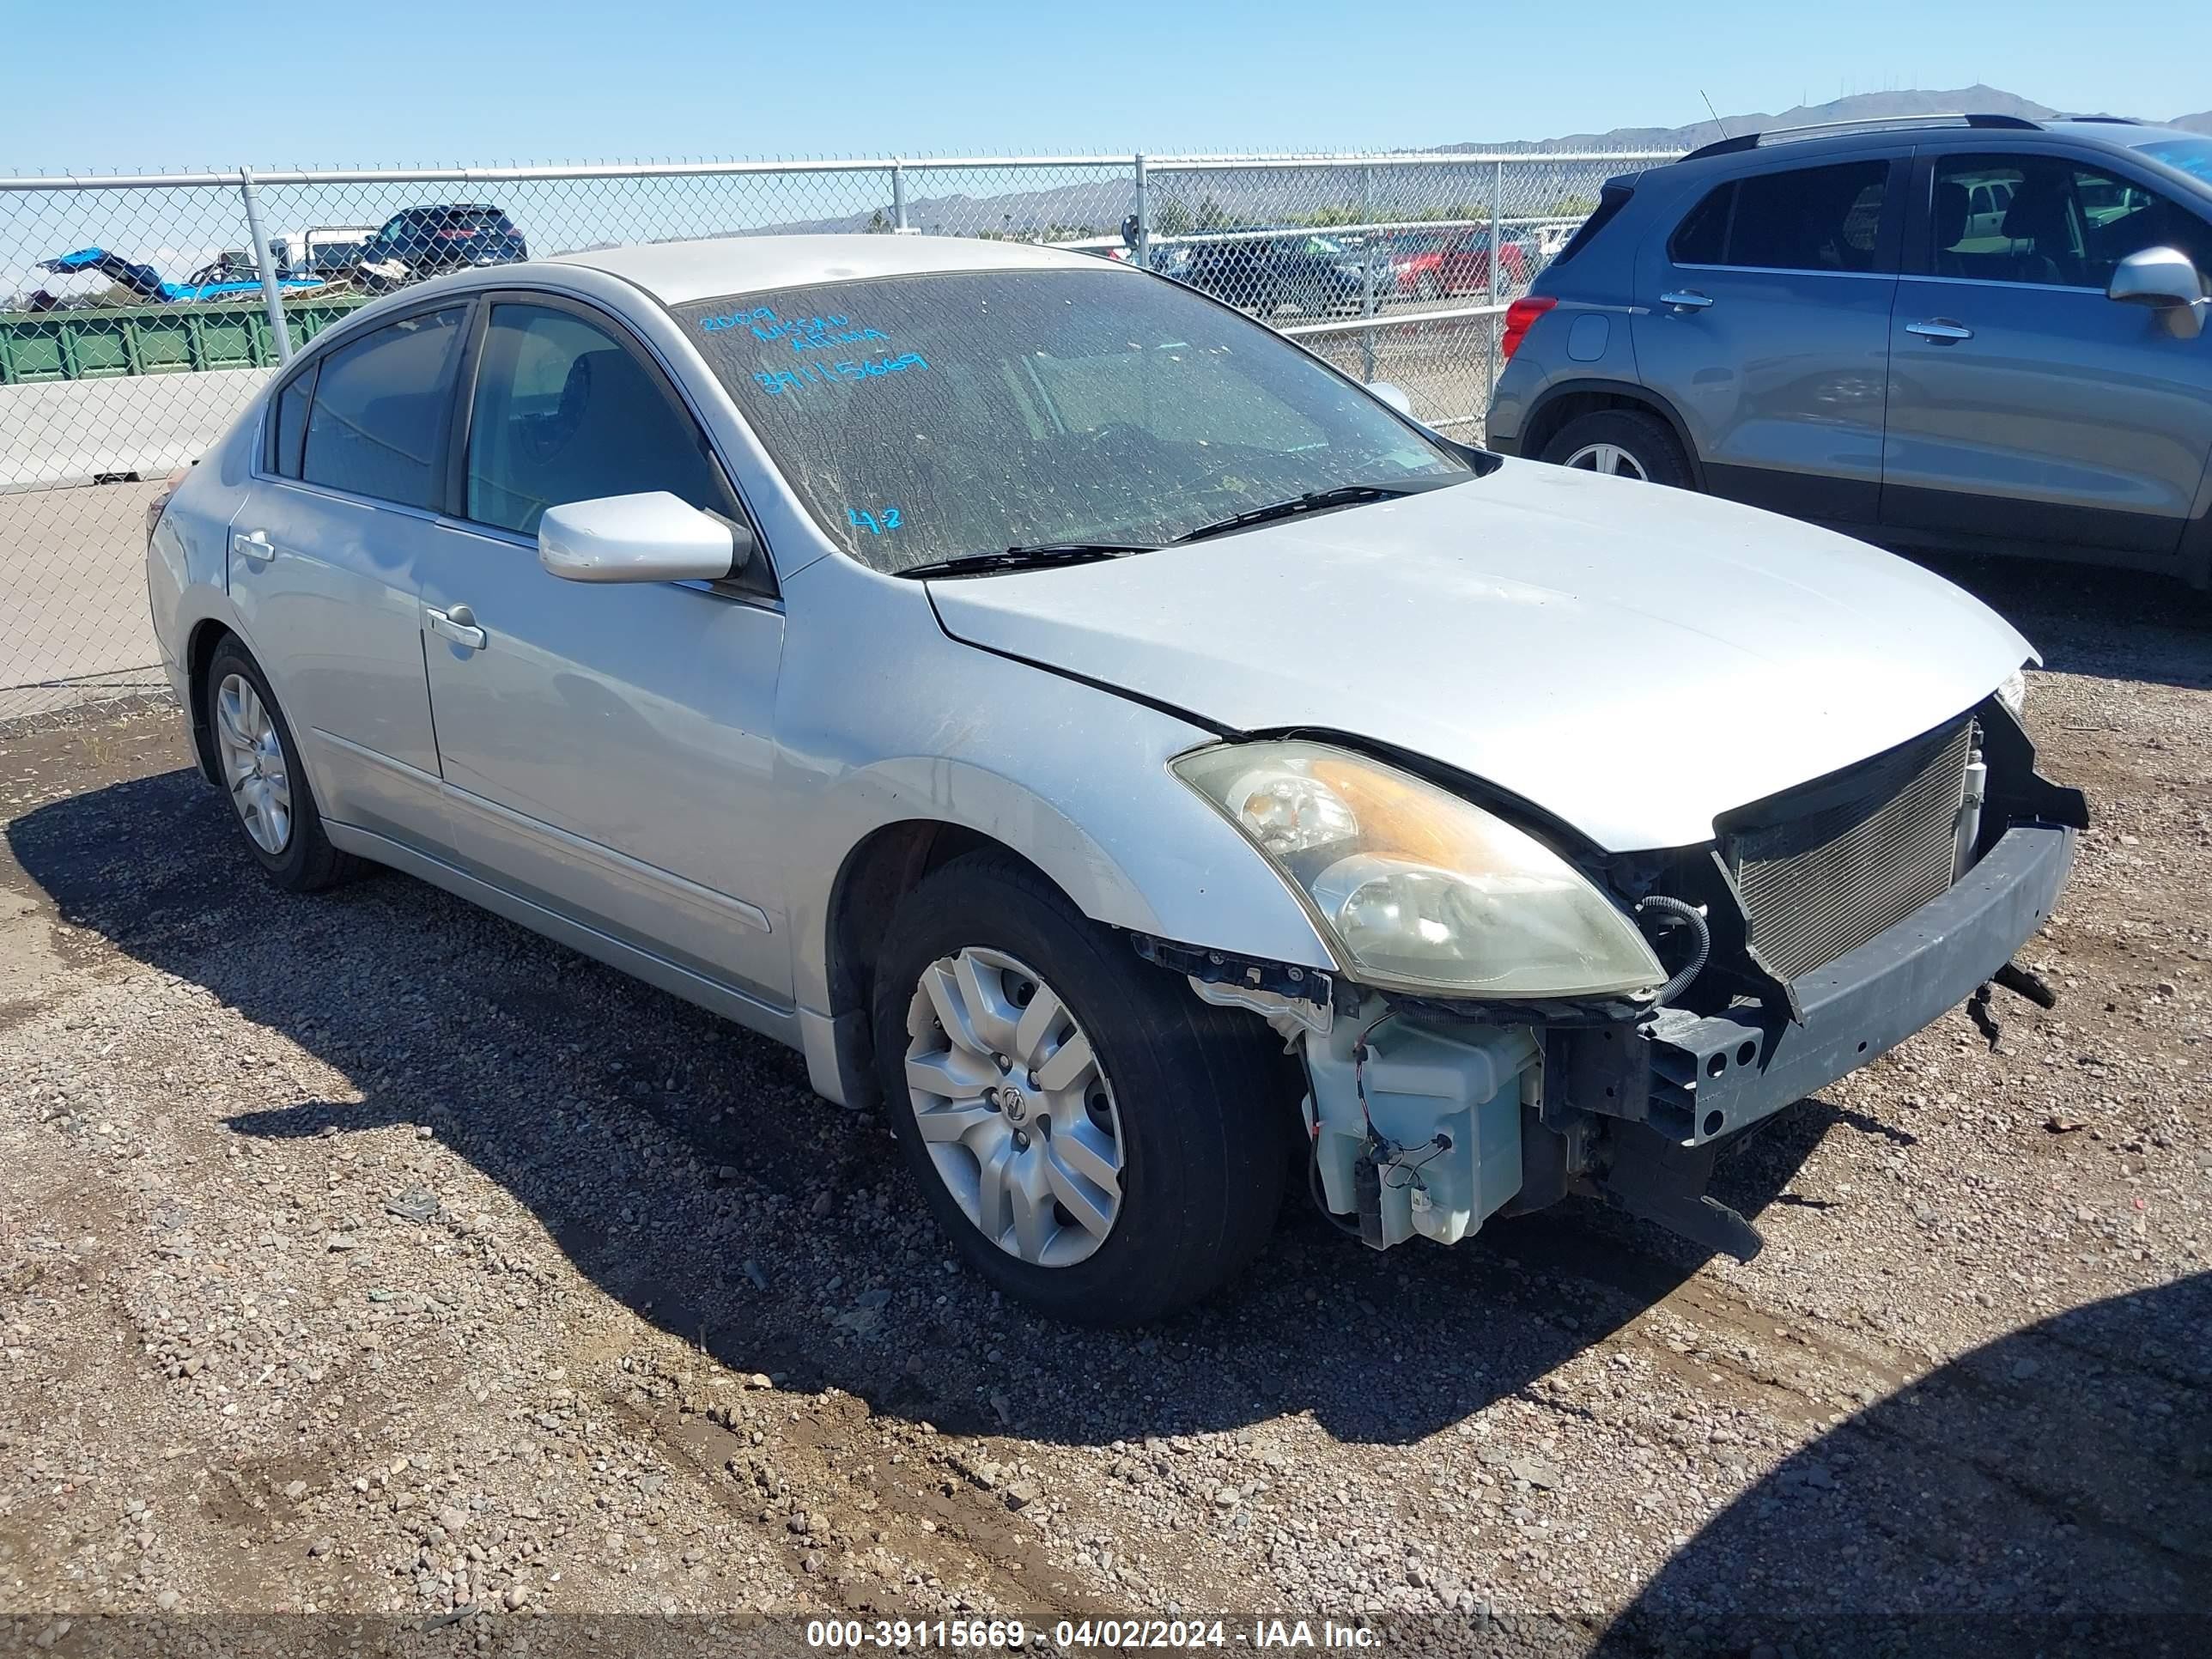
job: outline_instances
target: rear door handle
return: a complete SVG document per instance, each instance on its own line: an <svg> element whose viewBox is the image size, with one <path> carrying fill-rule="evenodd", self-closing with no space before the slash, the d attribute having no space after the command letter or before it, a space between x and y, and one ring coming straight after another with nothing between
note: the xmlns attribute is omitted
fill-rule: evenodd
<svg viewBox="0 0 2212 1659"><path fill-rule="evenodd" d="M1971 339L1974 336L1972 329L1948 319L1936 319L1906 325L1906 332L1934 341L1947 343Z"/></svg>
<svg viewBox="0 0 2212 1659"><path fill-rule="evenodd" d="M264 531L256 530L250 532L234 532L232 540L232 550L236 556L256 563L264 563L273 559L276 550Z"/></svg>
<svg viewBox="0 0 2212 1659"><path fill-rule="evenodd" d="M1660 297L1660 303L1671 308L1679 313L1701 310L1711 307L1714 301L1708 296L1696 290L1678 290L1662 294Z"/></svg>
<svg viewBox="0 0 2212 1659"><path fill-rule="evenodd" d="M472 611L466 605L457 605L445 611L425 606L432 631L469 649L480 650L486 647L489 638L484 629L475 624Z"/></svg>

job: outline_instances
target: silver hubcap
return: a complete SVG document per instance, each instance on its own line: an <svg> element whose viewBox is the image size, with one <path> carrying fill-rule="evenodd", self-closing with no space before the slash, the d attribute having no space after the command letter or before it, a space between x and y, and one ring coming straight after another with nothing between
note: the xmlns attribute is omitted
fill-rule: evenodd
<svg viewBox="0 0 2212 1659"><path fill-rule="evenodd" d="M969 946L925 969L909 1007L905 1073L916 1125L938 1173L969 1220L1001 1249L1029 1263L1066 1267L1089 1257L1109 1235L1120 1209L1123 1145L1116 1107L1088 1038L1055 993L1035 971L1004 952Z"/></svg>
<svg viewBox="0 0 2212 1659"><path fill-rule="evenodd" d="M225 678L218 687L215 712L219 753L229 793L246 831L258 847L270 854L281 854L288 846L292 827L292 805L283 750L271 717L250 682L234 673Z"/></svg>
<svg viewBox="0 0 2212 1659"><path fill-rule="evenodd" d="M1619 446L1609 443L1595 443L1583 447L1569 455L1563 465L1570 468L1586 470L1640 481L1648 481L1648 476L1642 464L1632 453Z"/></svg>

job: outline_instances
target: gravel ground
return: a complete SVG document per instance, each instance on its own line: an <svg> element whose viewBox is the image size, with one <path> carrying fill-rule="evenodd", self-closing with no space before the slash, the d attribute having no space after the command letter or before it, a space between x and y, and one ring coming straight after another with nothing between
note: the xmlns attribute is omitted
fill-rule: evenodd
<svg viewBox="0 0 2212 1659"><path fill-rule="evenodd" d="M0 744L0 1640L79 1642L92 1616L331 1612L428 1621L479 1647L589 1614L1098 1617L1267 1612L1507 1650L1869 1651L1875 1615L1918 1652L2012 1627L2021 1650L2132 1645L2212 1605L2212 622L2201 600L2154 583L2022 569L1966 573L2051 653L2030 709L2047 769L2091 791L2098 819L2059 914L2022 955L2062 990L2055 1013L2001 997L1996 1050L1960 1012L1780 1121L1725 1165L1722 1195L1757 1218L1769 1245L1744 1267L1588 1207L1497 1225L1461 1248L1367 1254L1297 1212L1252 1275L1207 1309L1139 1334L1072 1333L1004 1304L949 1261L880 1126L812 1098L798 1058L404 878L383 875L313 900L280 895L252 872L221 800L191 774L177 717L144 709Z"/></svg>

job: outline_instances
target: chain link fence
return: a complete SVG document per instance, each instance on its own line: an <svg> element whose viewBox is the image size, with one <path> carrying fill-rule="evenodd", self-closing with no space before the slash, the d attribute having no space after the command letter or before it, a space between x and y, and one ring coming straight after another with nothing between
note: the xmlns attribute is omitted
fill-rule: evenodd
<svg viewBox="0 0 2212 1659"><path fill-rule="evenodd" d="M1259 317L1361 379L1400 384L1425 421L1477 438L1498 367L1498 319L1595 203L1602 179L1662 155L1444 155L999 157L368 171L270 172L0 180L0 721L162 687L143 587L145 512L170 472L204 451L298 346L375 296L447 270L624 243L785 232L944 234L1044 243L1144 263Z"/></svg>

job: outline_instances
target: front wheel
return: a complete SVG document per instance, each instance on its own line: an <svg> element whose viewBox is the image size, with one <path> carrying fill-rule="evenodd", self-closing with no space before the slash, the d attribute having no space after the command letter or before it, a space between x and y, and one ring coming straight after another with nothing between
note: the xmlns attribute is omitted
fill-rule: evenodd
<svg viewBox="0 0 2212 1659"><path fill-rule="evenodd" d="M1689 465L1670 429L1656 416L1633 410L1601 410L1571 419L1545 447L1540 459L1546 462L1612 476L1680 488L1694 487Z"/></svg>
<svg viewBox="0 0 2212 1659"><path fill-rule="evenodd" d="M896 915L877 967L872 1018L880 1075L890 1118L933 1213L967 1262L1005 1293L1060 1319L1102 1326L1141 1323L1178 1310L1218 1289L1259 1253L1273 1227L1281 1197L1291 1091L1258 1022L1200 1003L1173 976L1139 961L1126 939L1086 920L1035 872L1008 855L979 854L949 863L910 895Z"/></svg>

